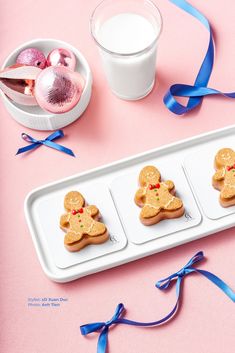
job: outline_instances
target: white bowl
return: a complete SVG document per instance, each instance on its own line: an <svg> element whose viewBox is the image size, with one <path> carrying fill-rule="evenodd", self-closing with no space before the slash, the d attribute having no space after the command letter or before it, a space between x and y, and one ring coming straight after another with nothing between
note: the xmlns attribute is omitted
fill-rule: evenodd
<svg viewBox="0 0 235 353"><path fill-rule="evenodd" d="M73 109L66 113L58 114L47 113L38 106L30 106L20 105L12 101L1 91L1 95L6 108L13 118L19 123L29 128L39 130L55 130L66 126L78 119L85 110L90 100L92 87L92 76L91 71L87 62L83 55L73 46L63 41L51 39L36 39L23 44L14 50L6 59L2 67L3 68L14 64L19 53L23 50L30 47L35 47L43 51L47 55L52 49L61 47L62 48L67 48L73 51L77 60L76 72L77 70L85 79L85 86L79 102Z"/></svg>

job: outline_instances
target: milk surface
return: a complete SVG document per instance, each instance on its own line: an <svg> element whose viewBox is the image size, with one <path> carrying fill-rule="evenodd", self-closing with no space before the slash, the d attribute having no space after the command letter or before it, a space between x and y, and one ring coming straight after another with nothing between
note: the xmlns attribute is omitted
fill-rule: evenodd
<svg viewBox="0 0 235 353"><path fill-rule="evenodd" d="M142 16L132 13L124 13L112 17L106 21L104 23L101 27L99 34L99 38L100 44L111 51L122 54L129 54L140 51L144 49L150 45L154 40L156 36L156 32L151 23L147 19Z"/></svg>
<svg viewBox="0 0 235 353"><path fill-rule="evenodd" d="M156 60L156 43L152 46L151 45L158 35L160 28L155 27L144 17L134 13L121 13L108 19L102 24L98 33L98 40L102 47L116 54L108 53L106 50L100 49L104 70L110 86L113 92L121 98L126 99L137 99L141 98L149 93L154 85ZM139 54L135 54L149 47L151 48Z"/></svg>

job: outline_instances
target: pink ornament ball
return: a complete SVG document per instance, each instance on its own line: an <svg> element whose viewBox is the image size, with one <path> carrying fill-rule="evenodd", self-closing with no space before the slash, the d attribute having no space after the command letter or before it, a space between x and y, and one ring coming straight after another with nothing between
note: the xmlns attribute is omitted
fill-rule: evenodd
<svg viewBox="0 0 235 353"><path fill-rule="evenodd" d="M43 53L43 52L36 48L28 48L22 51L21 51L16 60L16 63L26 65L38 67L38 68L43 69L46 67L46 59Z"/></svg>
<svg viewBox="0 0 235 353"><path fill-rule="evenodd" d="M79 102L84 86L84 80L82 76L77 72L75 72L63 66L51 66L41 71L36 80L35 86L34 95L40 107L44 110L52 113L59 114L67 112L74 108L75 105Z"/></svg>
<svg viewBox="0 0 235 353"><path fill-rule="evenodd" d="M76 59L74 54L71 50L62 48L56 48L49 53L47 59L47 66L64 66L74 71L76 66Z"/></svg>

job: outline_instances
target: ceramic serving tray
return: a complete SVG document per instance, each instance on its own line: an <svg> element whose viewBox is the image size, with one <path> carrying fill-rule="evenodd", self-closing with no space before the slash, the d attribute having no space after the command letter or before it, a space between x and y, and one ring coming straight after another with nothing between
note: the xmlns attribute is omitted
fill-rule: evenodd
<svg viewBox="0 0 235 353"><path fill-rule="evenodd" d="M215 154L220 148L229 147L235 149L235 124L228 127L158 148L117 162L57 181L33 190L27 197L25 201L25 215L40 263L46 275L51 279L58 282L68 282L83 276L100 271L159 252L231 227L235 225L235 206L227 208L222 208L219 203L219 192L212 187L211 180L214 170L213 166ZM64 211L63 204L65 193L76 189L82 193L88 204L95 204L99 209L102 215L102 220L109 230L110 240L103 244L88 246L78 252L71 253L66 250L63 243L65 233L59 228L59 220ZM138 176L141 169L147 165L154 165L160 170L163 180L174 180L177 194L183 201L185 208L185 214L178 219L166 220L152 226L145 226L140 223L139 218L140 208L134 204L134 195L138 188Z"/></svg>

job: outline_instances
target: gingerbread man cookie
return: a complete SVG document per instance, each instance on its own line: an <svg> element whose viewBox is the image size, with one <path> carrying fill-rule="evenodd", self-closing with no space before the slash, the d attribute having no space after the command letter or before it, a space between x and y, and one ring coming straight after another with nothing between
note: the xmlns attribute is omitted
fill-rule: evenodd
<svg viewBox="0 0 235 353"><path fill-rule="evenodd" d="M184 207L182 201L178 198L174 196L175 190L174 183L171 181L166 181L162 182L160 173L156 167L152 166L145 166L141 171L139 177L139 181L140 187L135 196L135 202L138 206L142 208L140 215L141 222L145 225L151 225L155 224L164 219L177 218L184 214Z"/></svg>
<svg viewBox="0 0 235 353"><path fill-rule="evenodd" d="M216 171L212 179L212 183L215 189L220 190L220 202L221 206L226 207L230 206L235 205L235 151L229 148L223 148L217 152L214 163Z"/></svg>
<svg viewBox="0 0 235 353"><path fill-rule="evenodd" d="M98 222L100 216L99 211L97 207L93 205L85 206L85 201L83 197L78 191L72 191L67 193L64 200L64 206L67 213L61 216L60 221L60 226L66 233L64 240L64 244L67 250L72 251L78 251L84 247L90 244L99 244L104 242L109 239L108 231L104 223Z"/></svg>

